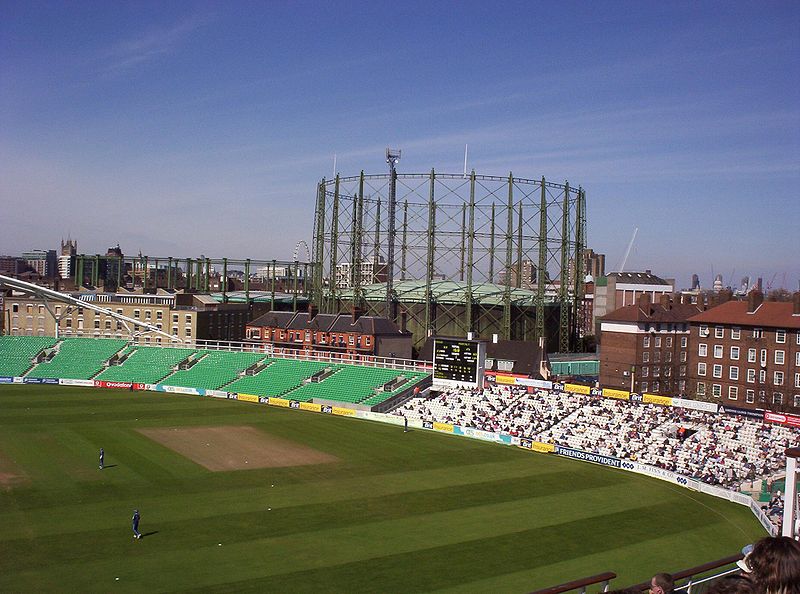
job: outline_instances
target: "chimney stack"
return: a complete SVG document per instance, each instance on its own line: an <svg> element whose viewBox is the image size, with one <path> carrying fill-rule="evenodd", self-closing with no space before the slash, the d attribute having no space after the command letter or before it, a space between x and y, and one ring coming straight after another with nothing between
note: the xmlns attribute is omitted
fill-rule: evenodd
<svg viewBox="0 0 800 594"><path fill-rule="evenodd" d="M319 312L319 308L314 304L313 303L309 303L308 309L309 317L309 322L313 320Z"/></svg>
<svg viewBox="0 0 800 594"><path fill-rule="evenodd" d="M793 315L796 316L800 316L800 291L793 293Z"/></svg>
<svg viewBox="0 0 800 594"><path fill-rule="evenodd" d="M352 311L352 323L355 324L359 318L363 315L363 310L359 307L353 306Z"/></svg>
<svg viewBox="0 0 800 594"><path fill-rule="evenodd" d="M660 303L662 307L666 310L670 310L672 303L671 295L667 293L662 293L660 296Z"/></svg>
<svg viewBox="0 0 800 594"><path fill-rule="evenodd" d="M756 289L749 292L748 295L748 313L754 313L763 302L764 298L763 293Z"/></svg>
<svg viewBox="0 0 800 594"><path fill-rule="evenodd" d="M651 297L650 293L645 292L639 295L638 301L638 305L641 310L647 315L651 315Z"/></svg>

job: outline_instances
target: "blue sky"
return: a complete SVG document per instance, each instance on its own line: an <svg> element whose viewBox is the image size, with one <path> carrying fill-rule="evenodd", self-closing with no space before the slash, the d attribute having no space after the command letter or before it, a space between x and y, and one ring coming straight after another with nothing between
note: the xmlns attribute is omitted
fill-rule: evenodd
<svg viewBox="0 0 800 594"><path fill-rule="evenodd" d="M610 269L619 262L635 226L640 230L626 269L648 269L686 285L693 271L708 285L712 269L725 276L761 275L795 290L800 274L800 5L796 2L518 2L381 3L233 2L219 3L1 2L0 10L0 254L55 247L62 236L77 238L81 252L95 253L119 242L127 254L141 251L150 255L289 258L298 239L311 242L315 184L332 171L334 152L341 174L385 171L384 147L403 148L400 171L462 171L464 144L469 143L470 167L481 173L564 180L587 189L589 246L607 254Z"/></svg>

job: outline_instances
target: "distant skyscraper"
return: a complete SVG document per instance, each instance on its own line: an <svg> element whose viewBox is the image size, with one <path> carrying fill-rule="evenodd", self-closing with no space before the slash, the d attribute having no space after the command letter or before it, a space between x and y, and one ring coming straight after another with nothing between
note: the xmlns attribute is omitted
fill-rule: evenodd
<svg viewBox="0 0 800 594"><path fill-rule="evenodd" d="M717 293L721 292L724 286L723 281L722 275L721 274L717 274L714 280L713 286L713 290L716 294Z"/></svg>
<svg viewBox="0 0 800 594"><path fill-rule="evenodd" d="M60 255L58 258L58 268L60 278L65 279L71 277L73 268L74 259L77 253L77 240L71 240L69 237L65 242L62 238Z"/></svg>
<svg viewBox="0 0 800 594"><path fill-rule="evenodd" d="M691 278L691 290L697 290L700 288L700 284L699 277L697 274L693 274Z"/></svg>

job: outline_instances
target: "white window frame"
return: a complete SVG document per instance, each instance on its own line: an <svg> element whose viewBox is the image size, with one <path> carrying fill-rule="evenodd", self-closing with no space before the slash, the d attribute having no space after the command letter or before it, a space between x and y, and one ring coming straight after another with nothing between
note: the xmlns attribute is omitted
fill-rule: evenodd
<svg viewBox="0 0 800 594"><path fill-rule="evenodd" d="M719 326L715 326L715 338L724 338L724 327Z"/></svg>
<svg viewBox="0 0 800 594"><path fill-rule="evenodd" d="M729 369L729 379L731 380L738 381L739 379L739 368L736 366L731 366Z"/></svg>
<svg viewBox="0 0 800 594"><path fill-rule="evenodd" d="M746 402L749 403L754 403L755 401L755 392L753 389L750 389L746 390Z"/></svg>
<svg viewBox="0 0 800 594"><path fill-rule="evenodd" d="M706 392L706 386L705 382L697 382L697 385L696 394L700 396L705 396Z"/></svg>
<svg viewBox="0 0 800 594"><path fill-rule="evenodd" d="M785 352L782 350L778 350L774 351L774 363L777 365L783 365L785 361Z"/></svg>
<svg viewBox="0 0 800 594"><path fill-rule="evenodd" d="M739 327L732 327L731 330L731 339L735 340L739 340L740 339L741 331Z"/></svg>
<svg viewBox="0 0 800 594"><path fill-rule="evenodd" d="M733 400L738 400L738 387L736 386L729 386L728 395L728 399Z"/></svg>
<svg viewBox="0 0 800 594"><path fill-rule="evenodd" d="M733 360L739 360L740 354L740 348L737 346L731 346L730 349L730 359Z"/></svg>
<svg viewBox="0 0 800 594"><path fill-rule="evenodd" d="M748 362L751 363L755 363L757 360L757 349L753 348L749 348L748 351Z"/></svg>
<svg viewBox="0 0 800 594"><path fill-rule="evenodd" d="M716 398L717 398L721 397L722 389L722 388L721 384L712 384L712 396Z"/></svg>
<svg viewBox="0 0 800 594"><path fill-rule="evenodd" d="M707 355L708 345L704 343L700 343L698 346L698 356L701 357L706 357Z"/></svg>
<svg viewBox="0 0 800 594"><path fill-rule="evenodd" d="M720 364L714 364L712 368L712 374L714 378L722 379L723 375L723 366Z"/></svg>
<svg viewBox="0 0 800 594"><path fill-rule="evenodd" d="M784 382L784 373L781 371L775 371L774 374L773 381L773 385L780 386L782 386Z"/></svg>
<svg viewBox="0 0 800 594"><path fill-rule="evenodd" d="M713 350L713 357L717 359L719 359L723 358L724 354L724 349L723 345L714 345Z"/></svg>
<svg viewBox="0 0 800 594"><path fill-rule="evenodd" d="M697 373L698 371L698 376L705 377L707 372L707 364L704 362L698 362L698 366Z"/></svg>
<svg viewBox="0 0 800 594"><path fill-rule="evenodd" d="M682 336L681 339L681 348L686 348L688 343L688 339L686 336Z"/></svg>
<svg viewBox="0 0 800 594"><path fill-rule="evenodd" d="M645 336L643 339L643 348L649 348L650 346L650 338L649 336Z"/></svg>
<svg viewBox="0 0 800 594"><path fill-rule="evenodd" d="M776 330L776 343L782 344L786 343L786 336L787 332L783 329L778 329L780 330Z"/></svg>
<svg viewBox="0 0 800 594"><path fill-rule="evenodd" d="M756 375L756 370L754 369L747 369L746 379L747 383L755 383Z"/></svg>

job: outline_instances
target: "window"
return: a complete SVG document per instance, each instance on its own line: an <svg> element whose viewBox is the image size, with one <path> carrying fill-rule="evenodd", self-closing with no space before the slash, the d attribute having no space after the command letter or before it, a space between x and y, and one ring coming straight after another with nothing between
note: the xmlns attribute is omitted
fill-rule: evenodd
<svg viewBox="0 0 800 594"><path fill-rule="evenodd" d="M796 334L796 343L799 347L800 345L800 332L799 330Z"/></svg>
<svg viewBox="0 0 800 594"><path fill-rule="evenodd" d="M698 362L698 376L706 376L706 371L707 373L706 367L706 363L702 362Z"/></svg>
<svg viewBox="0 0 800 594"><path fill-rule="evenodd" d="M740 328L736 327L732 327L734 328L731 328L731 339L735 340L739 340L740 338Z"/></svg>
<svg viewBox="0 0 800 594"><path fill-rule="evenodd" d="M642 361L645 363L649 362L649 357L650 353L648 352L643 352L642 357Z"/></svg>
<svg viewBox="0 0 800 594"><path fill-rule="evenodd" d="M178 323L179 321L178 314L173 314L172 317L172 322L174 323Z"/></svg>
<svg viewBox="0 0 800 594"><path fill-rule="evenodd" d="M649 375L649 367L642 367L641 372L642 377L648 377Z"/></svg>
<svg viewBox="0 0 800 594"><path fill-rule="evenodd" d="M191 324L192 320L192 314L187 314L189 313L185 314L185 323L187 324Z"/></svg>
<svg viewBox="0 0 800 594"><path fill-rule="evenodd" d="M795 356L795 366L800 367L800 351L798 351Z"/></svg>
<svg viewBox="0 0 800 594"><path fill-rule="evenodd" d="M785 356L785 352L782 350L776 350L774 353L774 363L777 365L782 365L784 364Z"/></svg>
<svg viewBox="0 0 800 594"><path fill-rule="evenodd" d="M786 341L786 330L777 330L776 333L776 342L779 343L785 343Z"/></svg>
<svg viewBox="0 0 800 594"><path fill-rule="evenodd" d="M731 366L729 369L729 379L738 381L739 377L739 368L735 366Z"/></svg>
<svg viewBox="0 0 800 594"><path fill-rule="evenodd" d="M687 361L687 353L684 351L683 350L680 354L680 362L682 362L682 363Z"/></svg>
<svg viewBox="0 0 800 594"><path fill-rule="evenodd" d="M191 337L192 333L192 331L191 327L187 326L185 329L185 336L187 337Z"/></svg>
<svg viewBox="0 0 800 594"><path fill-rule="evenodd" d="M72 326L72 318L66 318L65 323L65 324L67 328L71 328Z"/></svg>
<svg viewBox="0 0 800 594"><path fill-rule="evenodd" d="M140 311L139 309L135 309L134 312L134 316L132 316L136 319L140 319Z"/></svg>
<svg viewBox="0 0 800 594"><path fill-rule="evenodd" d="M99 329L100 327L100 319L95 319L94 322L94 327L95 329Z"/></svg>
<svg viewBox="0 0 800 594"><path fill-rule="evenodd" d="M659 351L655 351L654 354L654 362L660 362L661 360L661 352Z"/></svg>
<svg viewBox="0 0 800 594"><path fill-rule="evenodd" d="M709 329L707 325L700 325L699 330L699 336L704 337L708 336L709 334Z"/></svg>
<svg viewBox="0 0 800 594"><path fill-rule="evenodd" d="M728 394L728 398L732 400L738 400L738 387L734 386L729 386Z"/></svg>
<svg viewBox="0 0 800 594"><path fill-rule="evenodd" d="M755 369L748 369L747 372L747 380L745 380L749 383L755 383Z"/></svg>
<svg viewBox="0 0 800 594"><path fill-rule="evenodd" d="M722 378L722 365L716 364L714 365L713 366L713 377L718 378Z"/></svg>
<svg viewBox="0 0 800 594"><path fill-rule="evenodd" d="M175 326L173 326L172 329L172 335L177 336L178 334L178 328Z"/></svg>
<svg viewBox="0 0 800 594"><path fill-rule="evenodd" d="M665 341L666 347L671 348L672 346L673 340L671 336L667 337L666 337Z"/></svg>
<svg viewBox="0 0 800 594"><path fill-rule="evenodd" d="M765 349L761 349L760 360L762 366L766 366L767 360L767 350Z"/></svg>
<svg viewBox="0 0 800 594"><path fill-rule="evenodd" d="M724 336L724 328L716 325L715 330L715 338L723 338Z"/></svg>
<svg viewBox="0 0 800 594"><path fill-rule="evenodd" d="M706 384L703 382L699 382L697 383L697 387L696 394L699 396L704 396L706 393Z"/></svg>
<svg viewBox="0 0 800 594"><path fill-rule="evenodd" d="M648 389L648 382L641 382L640 386L641 386L640 388L642 392L646 392Z"/></svg>
<svg viewBox="0 0 800 594"><path fill-rule="evenodd" d="M800 388L800 373L795 373L795 380L794 385L796 388Z"/></svg>
<svg viewBox="0 0 800 594"><path fill-rule="evenodd" d="M669 377L671 376L671 367L665 367L664 370L664 376Z"/></svg>
<svg viewBox="0 0 800 594"><path fill-rule="evenodd" d="M353 345L354 343L354 338L351 334L348 339L348 343L349 345Z"/></svg>
<svg viewBox="0 0 800 594"><path fill-rule="evenodd" d="M766 370L762 369L760 370L759 371L759 383L763 384L764 383L766 382Z"/></svg>
<svg viewBox="0 0 800 594"><path fill-rule="evenodd" d="M653 376L656 377L660 376L660 367L656 366L654 367L653 368Z"/></svg>
<svg viewBox="0 0 800 594"><path fill-rule="evenodd" d="M698 345L698 356L702 357L706 357L707 355L707 344L702 343Z"/></svg>
<svg viewBox="0 0 800 594"><path fill-rule="evenodd" d="M158 320L162 320L163 318L163 311L161 310L157 310L156 313L156 319Z"/></svg>
<svg viewBox="0 0 800 594"><path fill-rule="evenodd" d="M740 348L737 346L734 346L730 347L730 359L735 360L739 360L740 352Z"/></svg>
<svg viewBox="0 0 800 594"><path fill-rule="evenodd" d="M713 384L712 387L712 395L718 399L721 395L722 390L721 389L721 385L717 384Z"/></svg>
<svg viewBox="0 0 800 594"><path fill-rule="evenodd" d="M800 394L795 394L794 397L793 402L793 406L795 407L799 407L800 405Z"/></svg>
<svg viewBox="0 0 800 594"><path fill-rule="evenodd" d="M686 336L682 336L684 337L681 337L681 348L686 348L688 343L688 340Z"/></svg>
<svg viewBox="0 0 800 594"><path fill-rule="evenodd" d="M773 404L778 405L784 404L783 403L783 394L781 393L777 392L773 393L773 401L772 399Z"/></svg>
<svg viewBox="0 0 800 594"><path fill-rule="evenodd" d="M665 354L665 361L667 362L671 362L672 360L672 353L671 351L667 351Z"/></svg>
<svg viewBox="0 0 800 594"><path fill-rule="evenodd" d="M751 404L754 403L755 399L755 394L754 390L750 389L749 389L747 390L746 391L746 402Z"/></svg>
<svg viewBox="0 0 800 594"><path fill-rule="evenodd" d="M660 348L661 346L661 337L655 337L654 342L655 349L656 348Z"/></svg>
<svg viewBox="0 0 800 594"><path fill-rule="evenodd" d="M784 376L783 372L778 371L774 371L774 385L778 386L783 385L784 380Z"/></svg>
<svg viewBox="0 0 800 594"><path fill-rule="evenodd" d="M766 391L764 390L759 390L758 395L760 403L761 402L766 402Z"/></svg>
<svg viewBox="0 0 800 594"><path fill-rule="evenodd" d="M721 345L714 345L714 358L721 358L723 357L723 353L724 347Z"/></svg>
<svg viewBox="0 0 800 594"><path fill-rule="evenodd" d="M110 330L112 325L111 321L112 320L108 319L106 320L105 321L105 329Z"/></svg>
<svg viewBox="0 0 800 594"><path fill-rule="evenodd" d="M15 303L13 304L12 305L12 312L17 313L19 312L19 304Z"/></svg>
<svg viewBox="0 0 800 594"><path fill-rule="evenodd" d="M748 351L748 362L753 363L755 363L757 358L757 350L754 348L750 348Z"/></svg>
<svg viewBox="0 0 800 594"><path fill-rule="evenodd" d="M752 337L755 339L759 339L763 336L763 332L761 328L754 328L752 332Z"/></svg>
<svg viewBox="0 0 800 594"><path fill-rule="evenodd" d="M643 348L649 348L650 346L650 338L649 336L645 336L643 339Z"/></svg>
<svg viewBox="0 0 800 594"><path fill-rule="evenodd" d="M686 380L680 380L679 383L679 389L682 395L683 394L685 393L686 385Z"/></svg>
<svg viewBox="0 0 800 594"><path fill-rule="evenodd" d="M145 319L147 320L151 320L152 318L152 311L150 310L145 310Z"/></svg>

